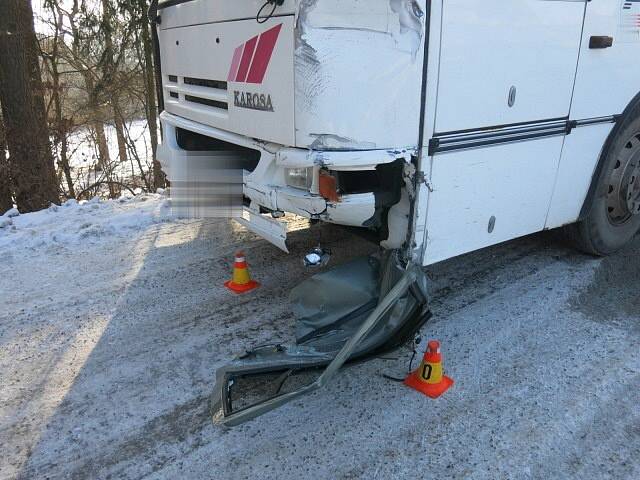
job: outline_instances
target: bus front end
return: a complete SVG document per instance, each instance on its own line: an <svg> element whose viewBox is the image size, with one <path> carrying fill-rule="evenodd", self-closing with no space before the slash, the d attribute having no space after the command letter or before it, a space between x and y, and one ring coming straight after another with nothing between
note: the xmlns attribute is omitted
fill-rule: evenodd
<svg viewBox="0 0 640 480"><path fill-rule="evenodd" d="M425 36L425 0L271 0L166 0L159 3L155 19L160 56L163 109L161 116L164 140L157 155L172 185L211 181L201 170L234 167L242 172L240 187L244 205L242 215L236 215L247 227L285 250L286 227L275 219L288 212L316 220L376 230L384 247L397 248L405 241L410 200L403 189L412 160L417 152Z"/></svg>

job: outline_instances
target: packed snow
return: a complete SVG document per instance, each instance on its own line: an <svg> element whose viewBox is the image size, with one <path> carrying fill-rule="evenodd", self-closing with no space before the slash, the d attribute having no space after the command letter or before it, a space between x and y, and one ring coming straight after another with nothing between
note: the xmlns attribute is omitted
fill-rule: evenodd
<svg viewBox="0 0 640 480"><path fill-rule="evenodd" d="M139 190L137 195L126 194L115 200L104 200L99 197L93 197L90 201L70 199L60 206L53 204L47 209L22 215L15 207L0 217L0 248L9 248L13 247L25 249L41 248L52 245L71 246L81 243L93 243L104 241L106 237L122 237L145 229L151 225L168 221L171 217L170 200L164 196L164 192L161 188L158 193L146 194Z"/></svg>
<svg viewBox="0 0 640 480"><path fill-rule="evenodd" d="M173 220L165 193L137 194L114 200L71 201L40 212L19 215L14 209L0 218L0 346L0 479L79 478L158 479L194 478L269 479L435 478L492 480L496 478L640 479L640 398L640 304L636 290L640 279L640 237L620 254L601 260L581 255L546 232L479 251L429 267L430 303L434 316L422 330L423 338L441 340L445 370L456 382L444 396L434 401L382 375L401 377L407 372L411 356L409 348L342 370L328 386L233 430L212 425L210 406L216 369L250 346L294 341L294 317L287 298L291 289L314 273L376 250L376 246L339 227L301 224L289 234L290 256L227 219ZM252 277L262 285L244 296L226 290L237 248L245 252ZM333 253L328 267L304 268L303 257L320 242Z"/></svg>

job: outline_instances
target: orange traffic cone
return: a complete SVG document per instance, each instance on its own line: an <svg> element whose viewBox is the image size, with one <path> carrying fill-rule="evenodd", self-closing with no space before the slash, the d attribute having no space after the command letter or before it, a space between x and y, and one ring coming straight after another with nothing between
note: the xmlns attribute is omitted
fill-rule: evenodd
<svg viewBox="0 0 640 480"><path fill-rule="evenodd" d="M231 280L224 283L224 285L235 293L243 293L258 287L259 283L251 279L249 273L245 257L243 252L236 252L233 270L233 276Z"/></svg>
<svg viewBox="0 0 640 480"><path fill-rule="evenodd" d="M419 391L432 398L436 398L441 395L453 385L454 381L443 374L442 357L440 350L440 343L436 340L428 341L428 345L421 364L418 369L408 375L404 382L407 385Z"/></svg>

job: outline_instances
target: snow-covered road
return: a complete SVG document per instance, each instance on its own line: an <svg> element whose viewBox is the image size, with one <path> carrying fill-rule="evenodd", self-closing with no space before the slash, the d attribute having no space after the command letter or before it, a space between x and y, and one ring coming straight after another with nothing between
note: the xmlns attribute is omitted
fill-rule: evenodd
<svg viewBox="0 0 640 480"><path fill-rule="evenodd" d="M433 318L423 330L425 336L442 340L446 372L456 380L455 387L435 402L383 377L381 373L404 374L410 352L348 368L327 388L232 430L212 426L208 407L216 368L247 346L292 339L293 317L286 300L289 289L314 272L303 269L301 255L318 242L318 228L306 229L303 221L292 219L292 254L288 256L227 220L170 220L165 199L158 195L143 195L120 201L73 204L9 219L0 230L0 478L365 478L599 478L640 478L640 238L623 253L600 261L577 253L560 243L553 232L532 236L436 265L430 269ZM330 266L371 251L373 246L341 229L323 226L322 241L334 251ZM229 292L221 285L229 276L234 250L243 248L261 288L241 297Z"/></svg>

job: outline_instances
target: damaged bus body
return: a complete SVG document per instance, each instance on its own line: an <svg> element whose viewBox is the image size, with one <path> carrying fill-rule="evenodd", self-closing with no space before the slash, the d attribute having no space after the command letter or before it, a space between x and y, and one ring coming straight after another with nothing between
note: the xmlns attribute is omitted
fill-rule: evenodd
<svg viewBox="0 0 640 480"><path fill-rule="evenodd" d="M223 424L238 424L325 384L342 365L393 349L410 339L429 316L423 266L541 230L563 227L584 251L603 256L624 246L640 228L640 15L640 0L362 0L162 0L153 3L149 16L154 21L163 136L158 156L175 190L180 183L208 185L203 177L188 174L191 161L214 171L221 163L241 171L239 222L287 252L287 230L278 218L288 212L315 220L367 229L377 234L382 254L317 274L290 292L298 321L295 346L272 345L251 349L217 372L216 401Z"/></svg>

